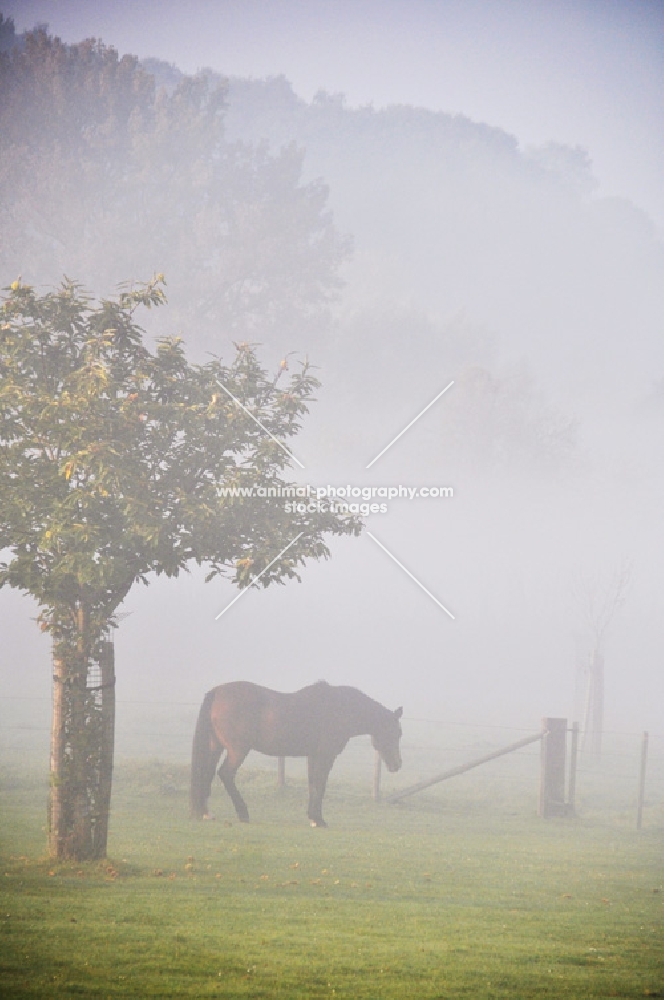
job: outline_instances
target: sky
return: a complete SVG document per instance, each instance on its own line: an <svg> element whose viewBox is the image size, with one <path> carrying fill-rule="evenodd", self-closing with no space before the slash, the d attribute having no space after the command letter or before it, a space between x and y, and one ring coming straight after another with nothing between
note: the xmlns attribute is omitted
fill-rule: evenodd
<svg viewBox="0 0 664 1000"><path fill-rule="evenodd" d="M626 197L645 210L664 232L664 138L662 126L662 95L664 91L664 0L381 0L191 0L186 5L172 0L1 0L0 9L22 30L43 22L67 42L95 36L124 53L159 57L190 73L205 66L226 74L259 78L284 74L301 97L310 100L319 89L345 94L349 106L411 104L457 114L501 128L515 135L523 146L554 140L589 151L602 194Z"/></svg>

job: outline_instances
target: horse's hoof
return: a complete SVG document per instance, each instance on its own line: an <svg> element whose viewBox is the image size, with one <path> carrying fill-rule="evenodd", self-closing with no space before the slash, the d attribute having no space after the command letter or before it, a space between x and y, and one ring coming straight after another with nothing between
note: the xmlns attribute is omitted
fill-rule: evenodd
<svg viewBox="0 0 664 1000"><path fill-rule="evenodd" d="M216 821L216 816L213 814L209 813L205 813L201 818L205 821Z"/></svg>
<svg viewBox="0 0 664 1000"><path fill-rule="evenodd" d="M326 822L322 820L318 821L312 820L311 819L310 824L312 828L326 828L327 826Z"/></svg>

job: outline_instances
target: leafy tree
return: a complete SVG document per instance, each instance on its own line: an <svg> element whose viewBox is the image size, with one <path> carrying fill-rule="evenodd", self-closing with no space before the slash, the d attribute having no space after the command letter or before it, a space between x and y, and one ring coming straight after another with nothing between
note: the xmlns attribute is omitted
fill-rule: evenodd
<svg viewBox="0 0 664 1000"><path fill-rule="evenodd" d="M323 534L358 533L358 520L325 513L290 515L281 504L258 497L223 497L221 487L286 486L281 476L290 459L278 442L296 433L318 383L306 363L283 384L266 374L248 343L237 344L234 361L226 367L218 358L200 366L189 364L179 339L161 340L153 354L144 346L135 310L162 304L164 297L161 276L147 284L125 290L115 299L94 303L77 284L66 280L58 290L41 296L19 280L13 284L0 312L0 550L9 550L11 559L1 567L0 582L33 594L40 606L40 626L52 635L54 650L54 713L49 845L53 856L80 858L105 854L112 751L113 673L108 639L116 611L135 581L147 582L150 572L175 577L193 561L210 567L209 577L231 570L236 586L245 587L301 532L299 540L260 577L263 587L295 577L304 559L328 556Z"/></svg>
<svg viewBox="0 0 664 1000"><path fill-rule="evenodd" d="M14 23L12 18L5 18L0 12L0 52L10 51L16 42L15 28Z"/></svg>
<svg viewBox="0 0 664 1000"><path fill-rule="evenodd" d="M310 330L314 317L319 330L326 306L339 287L338 269L348 252L348 243L338 236L326 207L327 190L321 182L301 183L303 153L290 143L273 155L264 145L228 141L225 135L226 86L202 76L181 78L174 89L156 88L153 77L133 58L93 40L70 46L40 29L26 34L23 45L0 55L0 281L7 283L19 272L30 282L54 285L63 273L77 275L88 286L110 292L128 274L159 268L169 274L169 330L195 329L196 347L215 350L219 330L238 339L280 340L285 332Z"/></svg>

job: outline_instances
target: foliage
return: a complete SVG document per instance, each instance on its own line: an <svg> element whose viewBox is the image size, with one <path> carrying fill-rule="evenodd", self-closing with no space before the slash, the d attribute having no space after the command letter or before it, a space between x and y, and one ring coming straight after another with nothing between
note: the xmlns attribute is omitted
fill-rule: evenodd
<svg viewBox="0 0 664 1000"><path fill-rule="evenodd" d="M326 207L327 191L322 182L300 183L302 153L291 144L271 155L264 146L227 141L224 130L225 86L202 77L181 79L173 90L156 89L153 78L135 59L93 40L70 46L38 29L26 35L22 45L0 54L0 159L0 280L8 281L29 267L28 280L54 284L63 273L77 274L86 285L110 292L126 274L163 269L170 279L170 330L195 327L197 345L215 348L221 330L242 340L260 333L261 339L321 323L327 302L339 287L338 266L348 253L348 244L337 235Z"/></svg>
<svg viewBox="0 0 664 1000"><path fill-rule="evenodd" d="M5 18L0 12L0 52L10 51L12 47L16 44L16 39L14 22L12 18Z"/></svg>
<svg viewBox="0 0 664 1000"><path fill-rule="evenodd" d="M160 276L150 283L123 291L117 299L93 303L77 284L67 280L58 291L40 296L30 286L15 282L1 310L1 426L0 549L11 549L13 558L3 569L0 582L32 592L43 609L43 626L59 634L66 624L54 611L66 606L70 622L81 602L89 609L91 637L97 637L134 582L154 573L175 576L191 561L209 564L212 576L234 567L234 583L245 587L300 530L306 537L260 579L263 586L294 577L305 558L327 556L322 532L358 532L357 521L326 514L291 516L280 505L257 498L223 498L219 486L285 485L279 477L289 457L221 388L222 383L278 440L296 433L317 383L307 362L282 386L262 369L250 344L240 343L230 367L216 359L202 366L189 365L180 340L163 340L152 354L144 345L134 315L137 308L159 305L165 297Z"/></svg>
<svg viewBox="0 0 664 1000"><path fill-rule="evenodd" d="M423 379L437 367L439 389L419 387L421 406L464 367L480 367L489 372L506 404L510 388L497 368L525 359L537 387L591 427L599 411L615 414L616 399L625 401L625 418L633 419L624 386L630 377L645 395L661 367L663 257L655 226L634 203L598 196L589 156L583 149L553 143L523 149L514 135L463 116L414 106L354 107L335 96L321 93L308 103L282 78L229 80L226 133L244 141L269 140L275 150L291 139L306 147L309 175L321 174L329 184L336 221L353 233L356 251L348 269L342 321L327 371L345 387L350 367L354 382L372 384L389 399L390 379L401 387L411 371ZM480 435L471 435L465 452L478 467L484 463ZM504 441L511 453L533 451L516 429L516 441ZM625 331L638 329L639 351Z"/></svg>

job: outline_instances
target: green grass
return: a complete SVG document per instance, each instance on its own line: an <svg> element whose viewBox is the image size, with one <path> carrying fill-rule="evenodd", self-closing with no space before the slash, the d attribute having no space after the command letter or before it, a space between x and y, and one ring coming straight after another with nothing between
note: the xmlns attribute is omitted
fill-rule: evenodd
<svg viewBox="0 0 664 1000"><path fill-rule="evenodd" d="M175 764L125 761L116 770L109 862L83 865L54 864L44 859L46 782L26 764L1 768L0 996L9 998L118 997L384 998L501 997L575 998L664 996L664 814L651 808L648 826L638 834L622 815L589 810L585 818L544 822L536 818L532 774L523 772L515 786L487 768L395 806L374 804L356 777L342 770L325 799L328 830L310 829L305 818L306 793L300 771L293 767L286 790L277 792L273 773L243 768L239 783L251 808L252 824L237 824L220 788L213 795L218 822L191 824L187 817L186 769Z"/></svg>

